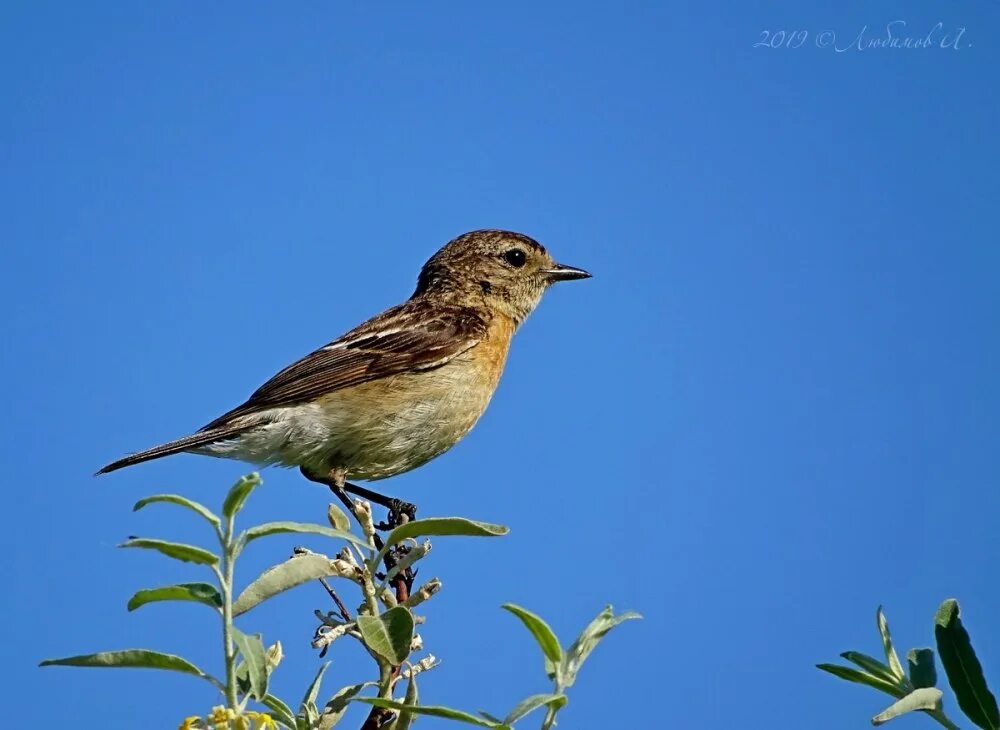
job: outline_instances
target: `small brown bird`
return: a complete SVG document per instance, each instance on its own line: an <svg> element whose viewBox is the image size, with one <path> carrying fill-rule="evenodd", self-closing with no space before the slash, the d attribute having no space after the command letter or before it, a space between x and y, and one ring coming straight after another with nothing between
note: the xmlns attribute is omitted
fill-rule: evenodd
<svg viewBox="0 0 1000 730"><path fill-rule="evenodd" d="M551 283L590 277L586 271L556 263L542 245L526 235L502 230L477 230L458 237L441 248L423 267L411 299L378 315L279 372L243 403L191 435L124 457L103 467L98 474L181 452L236 459L260 465L298 466L307 478L343 488L346 479L379 480L412 470L448 450L469 432L487 407L504 367L513 333L534 309ZM369 498L380 495L348 485Z"/></svg>

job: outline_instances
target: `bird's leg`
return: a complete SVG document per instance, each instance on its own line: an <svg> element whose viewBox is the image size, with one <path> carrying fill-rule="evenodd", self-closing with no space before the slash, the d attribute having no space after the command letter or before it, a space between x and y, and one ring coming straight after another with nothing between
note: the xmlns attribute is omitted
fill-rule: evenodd
<svg viewBox="0 0 1000 730"><path fill-rule="evenodd" d="M306 467L300 467L301 474L307 479L314 482L326 485L338 498L355 518L357 521L357 515L354 503L345 490L345 475L338 470L332 470L326 474L321 475L307 470Z"/></svg>
<svg viewBox="0 0 1000 730"><path fill-rule="evenodd" d="M387 521L375 524L377 530L391 530L398 526L415 519L417 509L415 505L379 494L345 481L342 488L370 501L385 507L389 510ZM399 571L393 581L397 602L402 603L408 600L417 573L411 566ZM396 544L385 555L383 560L387 573L412 549L408 545ZM381 540L376 534L376 540L381 550Z"/></svg>
<svg viewBox="0 0 1000 730"><path fill-rule="evenodd" d="M325 475L318 475L301 466L300 471L308 480L327 485L330 489L341 501L360 525L360 521L354 502L347 493L349 491L359 496L389 509L389 524L381 523L375 527L385 530L393 528L415 518L416 506L394 498L389 498L361 487L348 483L342 470L332 470ZM393 582L398 602L402 603L409 598L416 573L410 566L398 573ZM383 559L386 571L390 571L409 550L409 546L397 545L386 553ZM374 536L376 549L381 550L384 544L379 535Z"/></svg>
<svg viewBox="0 0 1000 730"><path fill-rule="evenodd" d="M416 518L417 506L399 499L388 497L351 483L345 482L343 486L344 490L387 508L389 512L387 521L377 524L376 527L381 530L390 530L408 521L412 521ZM406 520L402 519L405 515Z"/></svg>
<svg viewBox="0 0 1000 730"><path fill-rule="evenodd" d="M354 501L348 494L345 488L346 482L344 473L340 470L332 470L325 474L317 474L306 469L306 467L300 467L300 471L305 478L314 482L326 485L330 490L343 504L360 525L362 521L359 519Z"/></svg>
<svg viewBox="0 0 1000 730"><path fill-rule="evenodd" d="M416 516L417 509L416 505L394 498L388 497L346 481L346 475L342 470L336 469L322 475L309 471L304 467L300 467L300 471L308 480L327 485L329 488L356 518L353 500L348 496L348 492L374 503L387 508L389 512L387 521L378 523L375 527L381 530L390 530L407 521L413 521Z"/></svg>

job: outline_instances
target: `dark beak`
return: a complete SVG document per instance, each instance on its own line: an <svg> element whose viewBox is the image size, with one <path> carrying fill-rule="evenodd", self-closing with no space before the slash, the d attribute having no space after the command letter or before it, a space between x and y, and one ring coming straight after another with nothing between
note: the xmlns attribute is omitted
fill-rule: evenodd
<svg viewBox="0 0 1000 730"><path fill-rule="evenodd" d="M585 270L561 264L557 264L552 268L543 270L542 272L550 282L567 281L581 279L591 278L591 274Z"/></svg>

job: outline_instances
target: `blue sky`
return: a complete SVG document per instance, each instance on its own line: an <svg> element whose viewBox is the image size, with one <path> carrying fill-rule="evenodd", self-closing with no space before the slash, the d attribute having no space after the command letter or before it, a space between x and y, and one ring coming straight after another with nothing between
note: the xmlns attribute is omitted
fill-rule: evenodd
<svg viewBox="0 0 1000 730"><path fill-rule="evenodd" d="M509 227L539 238L560 260L592 270L594 279L554 289L519 334L495 402L472 434L443 458L380 486L419 503L423 515L460 514L510 525L503 541L439 540L424 572L443 577L446 591L427 608L426 643L445 663L423 683L423 701L500 712L546 685L534 645L499 604L514 600L544 615L567 641L607 602L646 615L612 634L586 665L561 722L564 728L622 727L628 717L677 728L865 727L884 699L813 669L849 647L876 654L873 609L884 602L901 649L932 642L932 614L942 598L958 596L989 677L1000 687L995 569L1000 395L1000 249L997 245L1000 4L981 0L955 3L722 4L472 3L346 4L4 3L0 11L0 180L6 408L1 427L6 490L4 638L6 710L44 715L46 727L170 728L216 701L206 684L165 673L35 669L39 658L138 645L178 652L211 667L216 655L213 618L199 606L156 605L128 615L123 604L138 587L201 578L196 568L113 547L130 533L200 542L208 537L188 516L170 508L130 513L139 496L174 490L215 505L244 466L185 455L95 480L90 474L108 459L188 432L242 400L277 369L410 293L420 264L444 242L469 228ZM319 662L309 647L313 609L327 606L321 589L310 585L248 615L243 627L283 641L288 659L275 678L278 691L296 698ZM243 519L322 520L327 495L291 472L268 470ZM937 35L934 49L853 48L855 36L885 38L884 24L898 20L897 35ZM286 554L301 538L256 545L241 567L243 581ZM325 689L359 680L366 658L339 646ZM764 31L807 31L801 48L755 48ZM958 48L940 49L939 37L966 26ZM903 718L899 727L930 727L926 718Z"/></svg>

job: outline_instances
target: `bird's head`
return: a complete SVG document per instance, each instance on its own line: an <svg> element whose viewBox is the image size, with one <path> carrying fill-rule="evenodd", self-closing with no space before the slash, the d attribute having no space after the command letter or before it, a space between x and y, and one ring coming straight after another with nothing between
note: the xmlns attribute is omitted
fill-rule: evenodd
<svg viewBox="0 0 1000 730"><path fill-rule="evenodd" d="M477 230L459 236L442 247L424 266L420 274L415 295L445 296L465 303L482 302L492 310L505 314L520 323L534 310L547 287L556 282L588 278L592 275L583 270L557 263L540 243L525 235L505 230Z"/></svg>

